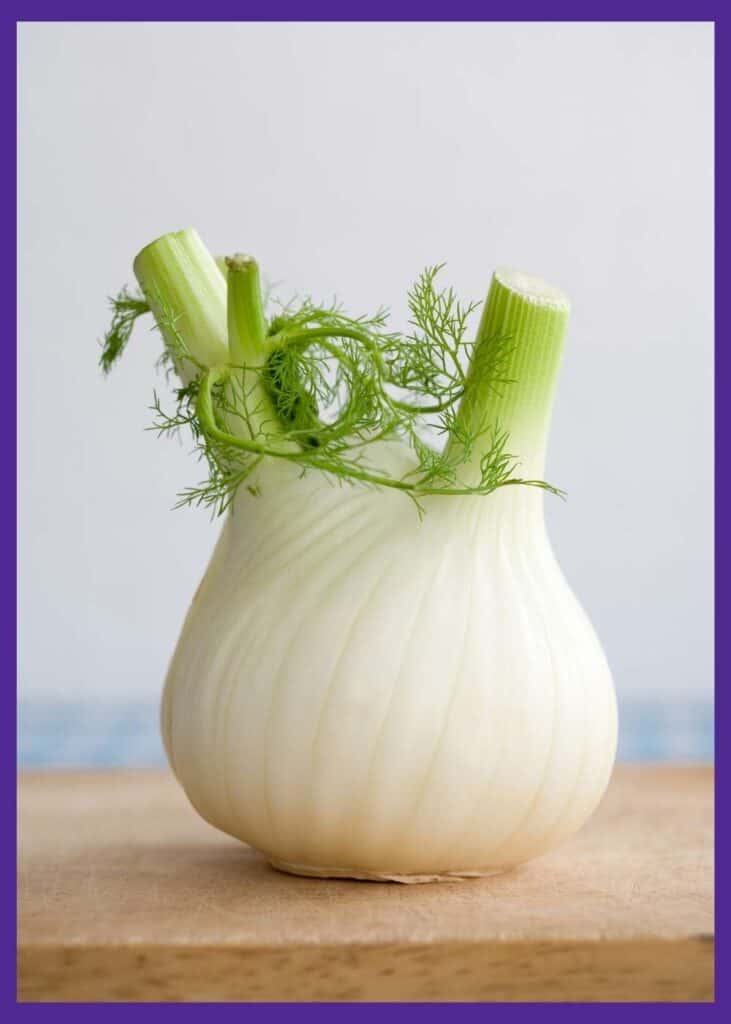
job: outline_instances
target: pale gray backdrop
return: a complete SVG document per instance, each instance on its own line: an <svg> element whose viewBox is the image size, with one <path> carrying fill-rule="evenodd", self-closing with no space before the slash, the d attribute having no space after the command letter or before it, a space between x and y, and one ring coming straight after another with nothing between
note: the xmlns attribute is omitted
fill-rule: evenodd
<svg viewBox="0 0 731 1024"><path fill-rule="evenodd" d="M193 224L215 252L252 251L283 291L340 296L354 312L389 304L403 323L405 290L424 264L447 260L450 278L465 297L482 297L496 264L511 264L543 275L569 292L575 309L553 425L548 478L570 492L567 504L548 498L549 527L560 560L603 638L621 695L709 696L712 666L712 26L705 24L259 24L23 24L20 29L20 224L21 692L27 695L156 695L179 627L218 531L205 512L169 511L178 490L199 478L184 448L147 434L157 338L141 329L116 374L100 378L96 343L107 323L106 297L130 279L136 250L159 234Z"/></svg>

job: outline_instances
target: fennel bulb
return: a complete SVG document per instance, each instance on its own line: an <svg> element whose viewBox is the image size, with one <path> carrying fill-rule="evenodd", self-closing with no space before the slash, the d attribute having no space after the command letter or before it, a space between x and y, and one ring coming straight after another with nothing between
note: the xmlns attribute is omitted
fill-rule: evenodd
<svg viewBox="0 0 731 1024"><path fill-rule="evenodd" d="M194 807L212 825L256 847L278 868L301 874L412 881L499 872L544 852L579 828L595 808L607 784L616 748L616 705L610 672L596 635L562 575L547 538L543 515L545 447L551 404L569 314L563 293L528 275L502 270L494 275L475 343L465 341L468 313L450 291L435 290L436 268L423 274L410 296L412 334L389 334L384 316L355 319L310 304L264 319L256 263L239 256L218 267L193 231L152 242L134 262L144 297L120 296L101 360L107 369L125 345L136 316L150 308L164 337L166 354L183 381L173 414L157 408L160 430L190 426L210 476L182 500L209 504L226 515L214 553L188 614L165 682L161 727L169 762ZM428 418L448 434L442 452L432 451L415 431Z"/></svg>

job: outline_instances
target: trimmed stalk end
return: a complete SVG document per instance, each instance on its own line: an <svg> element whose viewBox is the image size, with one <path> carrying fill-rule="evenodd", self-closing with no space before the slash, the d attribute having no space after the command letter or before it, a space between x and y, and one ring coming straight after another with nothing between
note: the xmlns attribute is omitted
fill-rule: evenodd
<svg viewBox="0 0 731 1024"><path fill-rule="evenodd" d="M568 297L558 288L548 283L540 277L521 271L500 266L494 273L494 278L504 287L527 303L559 312L570 313L570 303Z"/></svg>
<svg viewBox="0 0 731 1024"><path fill-rule="evenodd" d="M187 373L179 355L176 334L181 339L193 359L203 366L220 365L228 360L226 317L226 282L215 261L194 229L189 228L162 236L144 247L134 260L133 268L140 286L148 301L164 339L171 350L179 373L184 379Z"/></svg>

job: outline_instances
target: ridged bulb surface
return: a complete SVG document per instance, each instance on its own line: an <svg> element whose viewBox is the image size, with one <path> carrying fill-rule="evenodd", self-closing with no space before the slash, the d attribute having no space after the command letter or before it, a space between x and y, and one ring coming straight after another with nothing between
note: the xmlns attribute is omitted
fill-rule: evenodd
<svg viewBox="0 0 731 1024"><path fill-rule="evenodd" d="M412 503L400 496L332 485L314 476L301 479L286 471L270 473L261 497L242 496L224 525L209 568L188 613L167 679L163 704L163 733L170 762L190 801L208 822L263 852L273 863L306 873L412 879L500 871L549 850L585 822L603 794L615 756L616 710L610 674L595 632L570 591L551 551L543 523L542 495L518 486L484 498L432 500L421 523Z"/></svg>
<svg viewBox="0 0 731 1024"><path fill-rule="evenodd" d="M166 681L162 712L163 735L171 766L193 805L209 823L256 848L277 865L300 873L414 879L498 872L543 853L577 830L594 810L606 787L616 751L616 705L610 673L597 637L561 573L546 536L540 491L511 486L486 497L432 499L421 522L412 503L401 495L331 485L314 475L303 478L276 466L263 481L261 496L240 495L224 526L208 569L188 614Z"/></svg>

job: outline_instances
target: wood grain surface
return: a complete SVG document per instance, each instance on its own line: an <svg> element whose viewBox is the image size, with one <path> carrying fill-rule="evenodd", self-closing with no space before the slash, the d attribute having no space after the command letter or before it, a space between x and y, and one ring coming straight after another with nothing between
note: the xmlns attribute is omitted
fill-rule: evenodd
<svg viewBox="0 0 731 1024"><path fill-rule="evenodd" d="M619 767L599 811L581 833L558 850L512 872L494 877L417 886L293 877L273 871L255 852L201 822L172 778L164 773L26 774L20 779L19 942L19 999L23 1001L197 1001L707 1001L713 999L712 770L706 766Z"/></svg>

